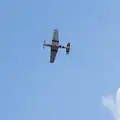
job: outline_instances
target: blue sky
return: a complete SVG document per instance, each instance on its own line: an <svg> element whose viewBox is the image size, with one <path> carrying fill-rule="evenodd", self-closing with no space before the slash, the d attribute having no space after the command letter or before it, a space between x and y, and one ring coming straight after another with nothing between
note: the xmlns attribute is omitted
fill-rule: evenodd
<svg viewBox="0 0 120 120"><path fill-rule="evenodd" d="M101 102L102 96L111 93L115 94L116 90L120 87L120 77L119 73L120 69L120 46L119 48L120 42L120 6L119 8L120 1L116 0L103 0L99 1L89 0L74 0L69 1L41 0L5 0L0 2L0 57L1 55L0 64L0 105L0 119L3 120L65 120L97 120L110 120L114 119L105 109ZM60 50L56 58L55 64L50 64L49 61L50 53L48 48L42 49L40 46L44 40L51 42L54 27L55 28L59 28L59 33L60 43L64 45L69 41L71 44L72 49L69 55L67 57L64 50Z"/></svg>

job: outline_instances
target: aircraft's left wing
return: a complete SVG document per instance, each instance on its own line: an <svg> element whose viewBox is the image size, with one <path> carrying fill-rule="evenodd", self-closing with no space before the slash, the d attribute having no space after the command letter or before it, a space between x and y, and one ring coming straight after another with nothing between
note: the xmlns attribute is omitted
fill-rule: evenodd
<svg viewBox="0 0 120 120"><path fill-rule="evenodd" d="M50 57L50 63L54 63L58 50L58 48L53 48L55 49L51 48Z"/></svg>
<svg viewBox="0 0 120 120"><path fill-rule="evenodd" d="M54 29L52 41L52 44L59 44L59 36L58 29Z"/></svg>

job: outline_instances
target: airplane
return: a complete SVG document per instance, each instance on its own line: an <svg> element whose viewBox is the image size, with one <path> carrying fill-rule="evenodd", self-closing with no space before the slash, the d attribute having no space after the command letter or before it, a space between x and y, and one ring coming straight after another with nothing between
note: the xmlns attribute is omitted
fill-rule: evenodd
<svg viewBox="0 0 120 120"><path fill-rule="evenodd" d="M47 41L44 40L43 48L44 50L44 46L50 47L51 51L50 52L50 63L54 63L56 56L58 52L59 47L60 48L62 48L66 49L66 54L69 54L71 48L70 47L70 42L68 42L66 46L62 46L59 42L59 36L58 29L54 29L53 34L52 43L50 44L45 42Z"/></svg>

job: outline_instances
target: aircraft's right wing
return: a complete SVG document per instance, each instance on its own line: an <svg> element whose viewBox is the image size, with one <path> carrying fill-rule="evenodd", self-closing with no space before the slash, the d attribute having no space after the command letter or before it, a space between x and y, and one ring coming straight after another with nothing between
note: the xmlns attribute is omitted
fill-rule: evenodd
<svg viewBox="0 0 120 120"><path fill-rule="evenodd" d="M58 48L52 49L51 47L50 58L50 63L54 63L58 50Z"/></svg>

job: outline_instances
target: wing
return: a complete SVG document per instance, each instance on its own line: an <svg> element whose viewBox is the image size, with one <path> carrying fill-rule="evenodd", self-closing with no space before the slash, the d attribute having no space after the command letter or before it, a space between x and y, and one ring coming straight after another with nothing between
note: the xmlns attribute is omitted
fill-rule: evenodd
<svg viewBox="0 0 120 120"><path fill-rule="evenodd" d="M59 36L58 29L54 29L53 35L52 44L59 44Z"/></svg>
<svg viewBox="0 0 120 120"><path fill-rule="evenodd" d="M54 63L56 57L57 51L58 53L58 48L54 46L51 47L50 59L50 63ZM58 45L59 44L59 40L58 29L54 29L52 41L52 45Z"/></svg>
<svg viewBox="0 0 120 120"><path fill-rule="evenodd" d="M58 48L53 48L55 49L51 48L50 59L50 63L54 63L56 57L57 51L58 53Z"/></svg>

